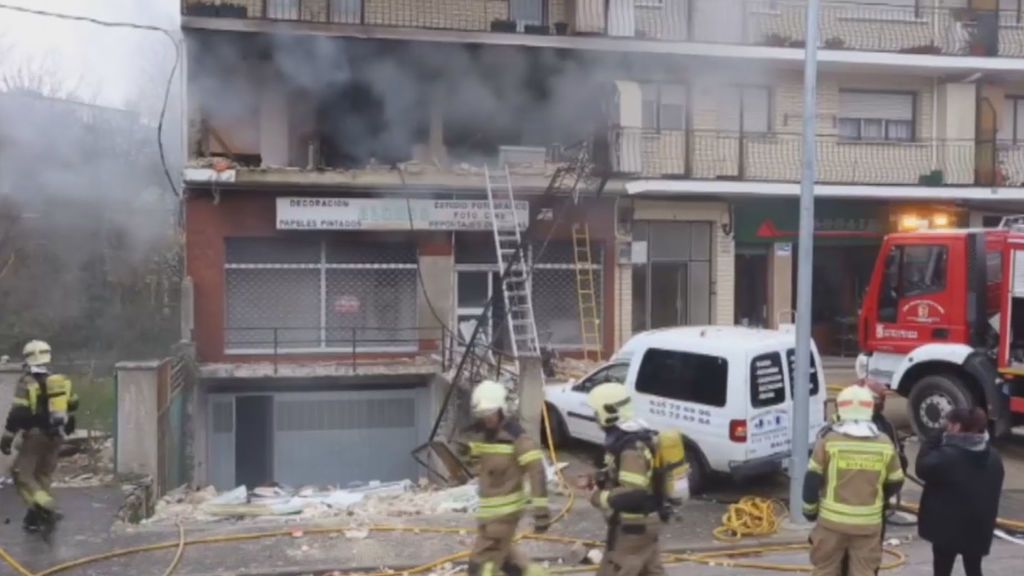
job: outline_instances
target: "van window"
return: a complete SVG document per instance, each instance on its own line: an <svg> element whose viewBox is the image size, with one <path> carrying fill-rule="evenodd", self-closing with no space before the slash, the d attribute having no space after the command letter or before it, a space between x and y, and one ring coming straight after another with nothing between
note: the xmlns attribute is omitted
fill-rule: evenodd
<svg viewBox="0 0 1024 576"><path fill-rule="evenodd" d="M573 391L587 393L598 385L611 382L624 383L628 372L629 364L614 364L599 370L572 387Z"/></svg>
<svg viewBox="0 0 1024 576"><path fill-rule="evenodd" d="M780 404L785 401L785 383L783 375L782 355L777 352L773 352L756 356L751 360L750 373L751 399L753 408L761 408Z"/></svg>
<svg viewBox="0 0 1024 576"><path fill-rule="evenodd" d="M813 353L811 354L810 377L810 390L809 394L812 398L817 395L819 391L818 367ZM787 358L789 370L790 386L792 396L795 379L795 349L789 349L787 352Z"/></svg>
<svg viewBox="0 0 1024 576"><path fill-rule="evenodd" d="M727 394L728 368L728 361L721 357L651 348L644 355L637 375L636 386L638 392L673 400L689 402L717 407L725 407Z"/></svg>

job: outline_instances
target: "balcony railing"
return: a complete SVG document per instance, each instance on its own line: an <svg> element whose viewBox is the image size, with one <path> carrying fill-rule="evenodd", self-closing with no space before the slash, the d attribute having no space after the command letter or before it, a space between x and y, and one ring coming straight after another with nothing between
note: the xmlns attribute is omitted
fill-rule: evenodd
<svg viewBox="0 0 1024 576"><path fill-rule="evenodd" d="M619 129L611 135L615 172L650 177L682 176L697 179L725 179L778 182L798 182L800 178L802 136L795 133L742 134L737 132L665 131L658 132L635 129ZM985 161L978 153L979 145L970 140L935 140L904 142L884 141L849 141L833 135L819 135L817 142L818 181L824 183L886 185L970 185L975 183L977 165ZM1000 146L1000 160L1018 182L1024 181L1024 146Z"/></svg>
<svg viewBox="0 0 1024 576"><path fill-rule="evenodd" d="M771 46L802 47L804 40L806 0L684 0L636 4L633 9L606 11L605 0L547 0L536 15L515 19L508 0L181 0L184 15L445 30L571 35L575 34L604 35L662 40ZM919 1L917 6L890 5L878 0L822 0L820 34L822 46L831 49L956 55L1024 57L1024 17L1019 10L989 11L927 6L930 2Z"/></svg>

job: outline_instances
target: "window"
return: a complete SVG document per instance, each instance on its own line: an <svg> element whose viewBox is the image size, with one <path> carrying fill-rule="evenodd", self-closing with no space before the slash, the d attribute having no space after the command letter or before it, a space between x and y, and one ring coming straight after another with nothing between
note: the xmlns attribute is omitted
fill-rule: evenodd
<svg viewBox="0 0 1024 576"><path fill-rule="evenodd" d="M535 317L541 345L553 349L581 349L584 344L581 327L580 308L577 273L573 242L551 241L541 255L538 244L531 252L541 257L535 262L531 278L531 285ZM592 242L589 273L593 279L595 311L598 329L601 325L601 315L603 308L603 276L602 272L603 252L600 242ZM596 318L590 317L587 321L592 322Z"/></svg>
<svg viewBox="0 0 1024 576"><path fill-rule="evenodd" d="M918 296L938 292L944 289L946 284L947 248L940 246L931 246L916 245L904 247L901 268L901 297Z"/></svg>
<svg viewBox="0 0 1024 576"><path fill-rule="evenodd" d="M840 96L838 129L840 139L847 141L887 142L906 142L914 140L915 98L914 94L853 91L840 90Z"/></svg>
<svg viewBox="0 0 1024 576"><path fill-rule="evenodd" d="M1003 26L1018 24L1022 22L1022 0L999 0L1000 22Z"/></svg>
<svg viewBox="0 0 1024 576"><path fill-rule="evenodd" d="M721 132L755 134L771 132L771 91L768 87L760 86L739 86L723 91L718 106L718 127Z"/></svg>
<svg viewBox="0 0 1024 576"><path fill-rule="evenodd" d="M1024 143L1024 96L1008 96L1005 100L1004 109L999 129L998 140L1003 143L1020 144Z"/></svg>
<svg viewBox="0 0 1024 576"><path fill-rule="evenodd" d="M694 403L717 407L725 406L727 397L728 363L726 359L714 356L649 348L643 356L637 377L637 391L667 399Z"/></svg>
<svg viewBox="0 0 1024 576"><path fill-rule="evenodd" d="M418 290L415 245L411 242L340 240L322 240L314 237L295 239L271 238L231 238L226 241L225 287L226 310L225 347L232 352L351 350L355 346L362 350L406 350L418 347L416 306Z"/></svg>
<svg viewBox="0 0 1024 576"><path fill-rule="evenodd" d="M997 284L1002 281L1003 265L1002 252L998 251L991 251L986 253L986 276L988 284Z"/></svg>
<svg viewBox="0 0 1024 576"><path fill-rule="evenodd" d="M686 129L686 87L679 85L666 85L646 84L641 86L642 100L642 129L656 131L681 131Z"/></svg>
<svg viewBox="0 0 1024 576"><path fill-rule="evenodd" d="M601 369L571 388L575 391L586 393L598 385L611 382L624 383L629 369L629 364L615 364Z"/></svg>
<svg viewBox="0 0 1024 576"><path fill-rule="evenodd" d="M815 397L819 392L818 368L817 363L812 352L810 367L810 384L809 397ZM795 383L795 349L789 349L787 352L787 361L789 373L791 392Z"/></svg>
<svg viewBox="0 0 1024 576"><path fill-rule="evenodd" d="M785 401L785 384L780 353L773 352L757 356L751 360L750 371L751 405L755 408L761 408L780 404Z"/></svg>

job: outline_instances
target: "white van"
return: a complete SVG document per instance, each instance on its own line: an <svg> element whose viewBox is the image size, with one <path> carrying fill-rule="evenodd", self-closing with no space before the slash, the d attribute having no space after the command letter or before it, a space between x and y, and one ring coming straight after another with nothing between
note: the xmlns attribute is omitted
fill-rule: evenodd
<svg viewBox="0 0 1024 576"><path fill-rule="evenodd" d="M586 400L591 388L608 381L622 382L632 391L637 416L656 429L679 429L687 439L687 456L691 469L690 483L692 491L699 491L711 472L728 474L740 480L780 470L788 463L791 441L791 419L795 337L794 332L717 326L668 328L634 335L608 362L577 381L546 387L545 392L556 443L572 438L598 444L605 439ZM809 441L813 442L825 423L826 385L818 352L812 341L812 367Z"/></svg>

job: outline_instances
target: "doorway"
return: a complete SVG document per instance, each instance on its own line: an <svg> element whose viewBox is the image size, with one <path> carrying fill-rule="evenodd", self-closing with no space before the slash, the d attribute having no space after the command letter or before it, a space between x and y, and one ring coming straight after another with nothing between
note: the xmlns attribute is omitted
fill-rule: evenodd
<svg viewBox="0 0 1024 576"><path fill-rule="evenodd" d="M650 329L686 325L688 321L687 306L687 264L655 262L650 265L650 296L651 308Z"/></svg>
<svg viewBox="0 0 1024 576"><path fill-rule="evenodd" d="M634 332L669 326L702 325L711 323L711 251L712 225L708 222L651 222L639 221L634 223L633 238L646 253L645 261L638 263L633 270L633 308Z"/></svg>
<svg viewBox="0 0 1024 576"><path fill-rule="evenodd" d="M734 320L736 325L755 327L767 327L768 325L768 257L767 251L754 248L749 251L738 249L736 257L735 304L735 316Z"/></svg>
<svg viewBox="0 0 1024 576"><path fill-rule="evenodd" d="M273 454L273 395L253 395L251 396L240 396L235 399L235 482L239 485L245 485L250 489L266 484L274 479Z"/></svg>

